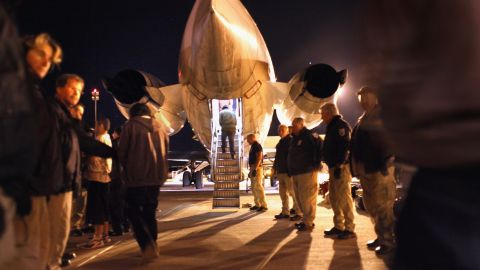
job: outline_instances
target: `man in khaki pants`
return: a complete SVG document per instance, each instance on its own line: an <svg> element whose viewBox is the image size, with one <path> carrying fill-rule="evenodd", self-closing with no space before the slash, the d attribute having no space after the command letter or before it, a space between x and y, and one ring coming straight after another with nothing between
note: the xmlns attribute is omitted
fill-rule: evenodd
<svg viewBox="0 0 480 270"><path fill-rule="evenodd" d="M249 165L250 171L248 176L251 180L251 187L254 198L255 205L249 210L264 211L268 210L268 209L265 197L263 182L263 170L262 166L263 158L263 149L261 145L257 141L255 134L249 134L247 137L247 141L251 146L249 153Z"/></svg>
<svg viewBox="0 0 480 270"><path fill-rule="evenodd" d="M273 166L274 174L277 178L279 182L279 194L281 198L282 202L282 209L281 214L275 215L275 219L279 219L290 218L290 214L295 215L300 217L303 215L297 205L293 187L293 182L292 178L288 174L288 153L292 137L290 136L288 127L285 125L280 125L278 129L278 133L281 138L276 147L276 151L275 160ZM291 197L293 202L293 207L290 211L289 205L289 197Z"/></svg>
<svg viewBox="0 0 480 270"><path fill-rule="evenodd" d="M329 236L336 237L340 239L345 239L357 237L354 231L355 226L354 222L353 203L351 192L351 173L348 165L350 137L351 129L348 123L342 119L335 104L329 103L321 108L322 119L327 125L326 135L324 143L323 154L324 160L329 169L329 195L330 201L334 215L334 228L324 231L325 236Z"/></svg>
<svg viewBox="0 0 480 270"><path fill-rule="evenodd" d="M288 156L288 173L292 176L295 195L299 207L303 215L302 221L295 224L299 231L309 231L313 229L316 212L318 189L317 173L320 166L320 157L317 152L317 149L321 148L321 141L313 136L310 130L305 127L303 118L295 118L292 123L292 139L290 145Z"/></svg>
<svg viewBox="0 0 480 270"><path fill-rule="evenodd" d="M359 178L363 189L363 199L366 209L370 215L374 224L377 238L367 243L368 248L375 251L377 255L383 255L392 251L395 245L394 240L394 221L393 206L395 201L396 187L394 175L393 156L390 144L380 116L380 109L375 91L371 88L367 87L362 87L358 93L360 103L364 111L363 115L359 119L353 130L351 147L352 157L352 171L353 175Z"/></svg>

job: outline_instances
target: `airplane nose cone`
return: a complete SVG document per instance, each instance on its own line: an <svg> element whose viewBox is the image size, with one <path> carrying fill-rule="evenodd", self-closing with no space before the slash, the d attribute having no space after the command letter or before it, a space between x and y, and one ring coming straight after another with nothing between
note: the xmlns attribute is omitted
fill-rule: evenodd
<svg viewBox="0 0 480 270"><path fill-rule="evenodd" d="M256 66L267 66L264 73L268 74L268 65L271 61L265 43L252 19L239 0L198 0L193 9L185 30L179 66L180 83L189 84L202 94L210 98L227 99L241 96L243 92L242 88L251 78ZM270 79L267 77L258 79Z"/></svg>

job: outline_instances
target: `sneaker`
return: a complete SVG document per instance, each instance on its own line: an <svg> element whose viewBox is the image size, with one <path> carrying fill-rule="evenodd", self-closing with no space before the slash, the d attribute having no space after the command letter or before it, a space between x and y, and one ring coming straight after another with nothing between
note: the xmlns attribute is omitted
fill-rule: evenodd
<svg viewBox="0 0 480 270"><path fill-rule="evenodd" d="M104 243L108 243L112 242L112 240L108 235L104 235L103 238Z"/></svg>
<svg viewBox="0 0 480 270"><path fill-rule="evenodd" d="M369 241L368 241L366 245L369 250L375 250L380 244L378 237L377 239Z"/></svg>
<svg viewBox="0 0 480 270"><path fill-rule="evenodd" d="M298 215L293 215L295 216L290 217L290 221L298 221L302 219L302 216Z"/></svg>
<svg viewBox="0 0 480 270"><path fill-rule="evenodd" d="M249 208L251 209L249 210L253 211L257 210L261 207L255 206Z"/></svg>
<svg viewBox="0 0 480 270"><path fill-rule="evenodd" d="M142 252L142 264L148 264L154 261L159 257L158 250L156 246L157 245L147 245L143 251Z"/></svg>
<svg viewBox="0 0 480 270"><path fill-rule="evenodd" d="M88 242L88 243L84 245L84 248L89 249L94 249L102 247L105 245L102 239L93 239Z"/></svg>
<svg viewBox="0 0 480 270"><path fill-rule="evenodd" d="M337 236L343 233L345 231L340 230L335 227L333 227L333 228L329 230L325 230L324 233L325 236Z"/></svg>
<svg viewBox="0 0 480 270"><path fill-rule="evenodd" d="M382 244L381 244L375 248L375 252L377 256L387 255L387 254L391 253L394 249L394 247L387 246Z"/></svg>
<svg viewBox="0 0 480 270"><path fill-rule="evenodd" d="M62 259L64 258L68 260L72 260L76 258L77 257L76 253L72 252L64 252L63 256L62 254Z"/></svg>
<svg viewBox="0 0 480 270"><path fill-rule="evenodd" d="M292 216L296 215L296 213L295 209L291 208L293 209L290 209L290 215L294 215Z"/></svg>
<svg viewBox="0 0 480 270"><path fill-rule="evenodd" d="M274 216L275 219L282 219L289 218L290 216L286 214L281 213L279 214Z"/></svg>
<svg viewBox="0 0 480 270"><path fill-rule="evenodd" d="M268 210L268 208L266 207L262 207L264 206L260 207L255 211L262 212L264 212Z"/></svg>
<svg viewBox="0 0 480 270"><path fill-rule="evenodd" d="M345 231L337 236L338 239L347 239L356 238L356 233L351 231L345 230Z"/></svg>

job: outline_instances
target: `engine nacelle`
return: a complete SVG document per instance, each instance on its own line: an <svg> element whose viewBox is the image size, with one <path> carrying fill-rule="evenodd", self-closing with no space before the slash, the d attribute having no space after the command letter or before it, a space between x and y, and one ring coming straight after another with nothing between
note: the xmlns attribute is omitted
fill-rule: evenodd
<svg viewBox="0 0 480 270"><path fill-rule="evenodd" d="M327 103L336 102L335 95L336 91L346 82L347 71L343 70L338 72L332 67L326 64L317 64L311 66L304 70L297 73L289 82L290 91L283 103L277 109L277 116L281 124L291 125L293 119L297 117L301 117L305 119L305 126L310 129L318 126L321 122L320 108Z"/></svg>
<svg viewBox="0 0 480 270"><path fill-rule="evenodd" d="M169 135L175 134L183 127L186 117L182 106L174 102L181 99L182 93L181 88L173 89L166 87L162 81L153 75L142 71L134 70L123 70L117 74L113 79L103 79L104 87L113 95L117 106L119 110L125 118L129 119L129 110L135 103L145 103L152 111L154 117L163 122L168 129ZM166 95L172 95L174 94L180 98L167 100ZM171 107L175 107L175 110L171 110ZM176 93L171 92L176 90ZM182 107L182 110L177 108Z"/></svg>

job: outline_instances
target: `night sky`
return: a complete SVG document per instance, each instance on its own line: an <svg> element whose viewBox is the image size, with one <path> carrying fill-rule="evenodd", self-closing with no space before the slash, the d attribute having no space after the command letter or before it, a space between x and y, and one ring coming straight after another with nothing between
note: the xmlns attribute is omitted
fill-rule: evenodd
<svg viewBox="0 0 480 270"><path fill-rule="evenodd" d="M99 111L112 120L112 127L120 126L125 120L116 108L112 97L101 87L101 78L114 76L118 71L129 68L143 70L153 74L168 84L178 83L177 73L178 57L184 28L193 5L194 0L160 1L137 0L133 1L113 1L95 0L71 1L51 0L47 1L24 1L17 9L16 19L21 35L43 32L49 32L64 48L64 59L60 70L53 71L45 82L45 88L53 90L53 82L57 75L64 72L79 74L86 79L85 93L81 100L86 106L85 118L86 122L93 122L93 103L90 98L90 93L93 88L98 88L101 93ZM358 56L355 52L356 45L358 0L306 0L286 1L264 0L244 0L243 3L257 24L265 40L270 52L278 81L287 81L297 72L312 63L328 63L338 70L349 69L349 77L339 102L340 111L353 126L361 111L355 93L362 84L358 79ZM171 138L171 150L202 150L201 144L190 139L193 134L188 124L183 130ZM275 129L278 122L274 119L271 131Z"/></svg>

